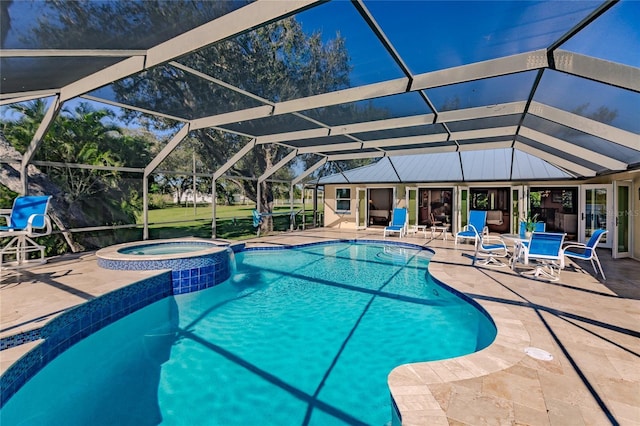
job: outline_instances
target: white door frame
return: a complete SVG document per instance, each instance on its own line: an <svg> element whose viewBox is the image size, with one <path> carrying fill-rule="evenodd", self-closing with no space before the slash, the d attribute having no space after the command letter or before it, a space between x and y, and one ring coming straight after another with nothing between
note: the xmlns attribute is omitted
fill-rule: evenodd
<svg viewBox="0 0 640 426"><path fill-rule="evenodd" d="M586 235L587 229L586 225L588 220L590 221L594 219L594 212L587 212L587 205L591 205L586 198L586 191L593 189L602 189L606 190L606 200L604 208L605 220L605 227L609 232L603 236L597 247L612 248L614 221L612 212L613 192L613 184L587 184L580 185L579 192L578 229L578 241L584 243L591 237Z"/></svg>

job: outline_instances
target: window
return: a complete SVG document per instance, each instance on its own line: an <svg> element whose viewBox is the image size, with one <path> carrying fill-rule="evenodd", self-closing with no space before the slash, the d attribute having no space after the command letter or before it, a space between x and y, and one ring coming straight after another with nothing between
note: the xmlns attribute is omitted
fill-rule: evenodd
<svg viewBox="0 0 640 426"><path fill-rule="evenodd" d="M351 197L351 188L336 188L336 212L346 212L350 211Z"/></svg>

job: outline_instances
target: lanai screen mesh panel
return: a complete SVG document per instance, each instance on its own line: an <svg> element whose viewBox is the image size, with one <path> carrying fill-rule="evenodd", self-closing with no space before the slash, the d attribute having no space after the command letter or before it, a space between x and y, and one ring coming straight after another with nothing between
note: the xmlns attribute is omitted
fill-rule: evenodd
<svg viewBox="0 0 640 426"><path fill-rule="evenodd" d="M224 129L246 138L266 138L272 143L341 159L407 155L442 156L452 170L460 168L460 179L505 179L546 178L556 174L515 163L523 155L539 155L545 165L554 164L578 177L640 167L640 57L636 51L640 41L640 1L529 2L467 2L432 1L294 2L223 2L174 0L151 2L125 1L101 2L2 2L1 104L56 95L66 104L84 95L95 101L179 122L192 130L207 128ZM478 168L478 162L497 162L486 168ZM506 150L510 155L488 154L493 150Z"/></svg>

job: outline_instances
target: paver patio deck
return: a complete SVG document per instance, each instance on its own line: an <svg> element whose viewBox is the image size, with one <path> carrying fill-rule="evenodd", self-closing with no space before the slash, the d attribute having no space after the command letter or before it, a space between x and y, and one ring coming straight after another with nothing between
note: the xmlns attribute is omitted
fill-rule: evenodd
<svg viewBox="0 0 640 426"><path fill-rule="evenodd" d="M591 265L569 261L558 282L550 283L524 278L507 269L471 267L473 245L469 244L454 245L453 238L445 241L416 233L402 240L431 247L437 251L429 266L433 276L475 300L489 312L499 329L495 343L480 352L456 359L400 366L389 375L389 386L406 425L617 425L640 425L640 262L630 259L612 260L607 250L598 250L608 281L595 279ZM0 280L0 338L39 327L56 315L78 304L150 275L155 272L125 271L108 271L98 268L93 252L50 259L49 264L33 267L17 275L4 273ZM340 239L382 239L382 229L360 231L323 228L262 237L247 241L247 245L282 245ZM38 342L32 342L0 352L1 372ZM537 360L523 352L528 346L550 352L554 359L547 361ZM394 242L398 237L387 237Z"/></svg>

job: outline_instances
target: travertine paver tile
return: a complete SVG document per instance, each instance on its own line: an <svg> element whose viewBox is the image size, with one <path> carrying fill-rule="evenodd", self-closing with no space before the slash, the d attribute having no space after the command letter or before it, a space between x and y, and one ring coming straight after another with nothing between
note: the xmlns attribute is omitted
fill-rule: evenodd
<svg viewBox="0 0 640 426"><path fill-rule="evenodd" d="M544 371L548 373L555 374L563 374L563 367L557 356L554 355L554 359L548 361L544 360L539 360L528 356L523 359L520 365L524 367L528 367L536 371ZM553 356L553 352L551 351L551 352ZM546 348L542 348L543 350Z"/></svg>
<svg viewBox="0 0 640 426"><path fill-rule="evenodd" d="M486 376L483 381L483 386L482 390L484 395L491 395L499 398L506 399L525 406L538 410L545 410L544 399L540 385L536 374L532 374L525 369L519 369L511 369Z"/></svg>
<svg viewBox="0 0 640 426"><path fill-rule="evenodd" d="M406 424L425 425L535 425L610 425L606 410L622 425L640 425L638 418L640 371L637 354L640 350L640 338L624 330L638 332L640 322L640 279L640 263L629 259L612 260L605 249L601 254L607 274L608 282L594 280L588 263L583 272L562 271L560 283L547 283L523 278L506 270L471 267L472 244L462 244L455 248L453 242L412 237L406 241L433 245L438 253L429 268L433 275L455 289L465 292L489 310L499 327L501 338L494 344L480 352L433 369L434 363L420 363L394 370L389 381L393 390L395 383L402 387L407 407L412 409L405 418ZM66 309L71 301L77 303L134 281L130 277L114 280L112 276L86 280L96 270L95 255L83 255L66 262L56 261L25 273L21 283L12 283L25 308L10 312L4 309L5 281L0 279L0 306L3 329L9 321L13 324L33 320L32 314L50 315L52 308ZM382 230L363 231L345 230L322 229L289 233L259 238L272 246L337 238L381 238ZM530 402L507 401L496 396L510 394L512 399L524 398L525 388L534 380L529 371L537 373L545 406L549 412L532 408ZM528 345L550 351L555 358L551 361L539 361L523 354L525 340ZM591 394L563 350L581 370L596 395ZM36 287L47 303L27 295ZM9 352L3 351L0 355L0 365L4 364ZM431 403L440 407L433 410L422 410ZM460 380L461 375L471 374L479 377ZM606 409L599 407L596 397L601 399ZM453 382L443 382L443 375ZM525 331L525 338L518 327Z"/></svg>
<svg viewBox="0 0 640 426"><path fill-rule="evenodd" d="M615 416L616 419L622 424L636 425L640 425L640 404L636 402L632 404L625 403L617 401L614 399L608 401L608 406Z"/></svg>
<svg viewBox="0 0 640 426"><path fill-rule="evenodd" d="M446 367L443 363L435 362L430 366L433 372L439 377L441 381L456 381L460 379L450 370Z"/></svg>
<svg viewBox="0 0 640 426"><path fill-rule="evenodd" d="M586 346L587 347L581 346L582 347L568 348L569 352L573 353L576 351L581 351L580 355L580 359L576 361L580 369L585 373L590 373L590 375L609 377L616 378L621 378L618 372L603 351Z"/></svg>
<svg viewBox="0 0 640 426"><path fill-rule="evenodd" d="M609 425L613 424L611 420L604 414L602 409L594 402L594 404L587 406L579 406L583 421L586 426L596 426ZM624 419L616 419L621 425L630 426L637 426L639 423L629 423L624 421Z"/></svg>
<svg viewBox="0 0 640 426"><path fill-rule="evenodd" d="M550 424L550 421L546 409L546 404L543 410L538 410L525 405L514 403L514 412L515 418L514 423L515 425L542 426L546 426Z"/></svg>
<svg viewBox="0 0 640 426"><path fill-rule="evenodd" d="M586 425L584 418L580 409L577 405L554 399L547 399L546 402L550 423L553 426L582 426Z"/></svg>
<svg viewBox="0 0 640 426"><path fill-rule="evenodd" d="M417 374L420 379L425 383L435 383L442 382L442 380L431 367L432 363L416 363L411 365L411 370Z"/></svg>
<svg viewBox="0 0 640 426"><path fill-rule="evenodd" d="M451 419L472 425L512 425L515 418L513 406L512 402L499 398L483 395L471 398L469 398L464 395L456 395L451 401L446 415Z"/></svg>
<svg viewBox="0 0 640 426"><path fill-rule="evenodd" d="M640 362L637 358L633 359L622 359L617 352L615 355L607 354L609 360L621 377L622 377L626 380L629 380L635 383L640 385Z"/></svg>
<svg viewBox="0 0 640 426"><path fill-rule="evenodd" d="M459 362L457 358L452 360L443 361L442 365L456 376L460 380L464 380L476 377L477 376L476 372L468 369L466 367L464 364Z"/></svg>
<svg viewBox="0 0 640 426"><path fill-rule="evenodd" d="M540 371L539 376L543 394L546 401L555 400L573 405L592 404L593 397L578 376L574 373L570 372L560 375L552 374Z"/></svg>
<svg viewBox="0 0 640 426"><path fill-rule="evenodd" d="M607 377L596 377L595 379L597 383L598 389L601 393L606 395L608 399L616 402L620 402L640 408L640 383L629 380Z"/></svg>
<svg viewBox="0 0 640 426"><path fill-rule="evenodd" d="M428 412L422 413L409 413L409 415L404 416L402 420L402 426L423 426L427 425L432 426L451 426L444 414L440 414Z"/></svg>
<svg viewBox="0 0 640 426"><path fill-rule="evenodd" d="M389 375L388 382L390 386L404 387L409 386L420 386L424 385L424 381L414 370L414 365L404 365L395 368Z"/></svg>
<svg viewBox="0 0 640 426"><path fill-rule="evenodd" d="M441 384L436 384L428 385L431 391L434 398L438 403L443 410L448 410L449 403L453 392L454 392L454 385L450 383L443 383Z"/></svg>
<svg viewBox="0 0 640 426"><path fill-rule="evenodd" d="M483 368L474 361L469 358L471 357L459 357L456 361L471 374L475 377L480 377L485 375L489 372Z"/></svg>

